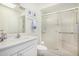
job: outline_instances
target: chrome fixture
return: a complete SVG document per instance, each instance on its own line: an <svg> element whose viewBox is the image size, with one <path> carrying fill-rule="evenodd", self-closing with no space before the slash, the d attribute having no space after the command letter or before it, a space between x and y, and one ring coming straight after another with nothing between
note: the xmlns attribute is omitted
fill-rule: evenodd
<svg viewBox="0 0 79 59"><path fill-rule="evenodd" d="M16 38L20 38L20 33L17 33L17 34Z"/></svg>
<svg viewBox="0 0 79 59"><path fill-rule="evenodd" d="M0 37L0 41L4 41L4 39L7 39L7 34L3 32L5 31L1 30L0 29L1 32Z"/></svg>

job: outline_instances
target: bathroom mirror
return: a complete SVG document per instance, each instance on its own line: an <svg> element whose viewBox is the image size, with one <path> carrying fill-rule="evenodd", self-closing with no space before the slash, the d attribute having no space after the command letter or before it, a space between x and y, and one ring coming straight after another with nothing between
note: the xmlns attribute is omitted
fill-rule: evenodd
<svg viewBox="0 0 79 59"><path fill-rule="evenodd" d="M8 3L5 7L3 4L0 4L0 30L3 30L7 33L19 33L17 32L21 33L25 32L25 27L24 29L25 25L25 15L22 13L24 13L24 9L20 6L19 6L17 3L15 8L12 7L11 9L11 5L8 7L9 4Z"/></svg>

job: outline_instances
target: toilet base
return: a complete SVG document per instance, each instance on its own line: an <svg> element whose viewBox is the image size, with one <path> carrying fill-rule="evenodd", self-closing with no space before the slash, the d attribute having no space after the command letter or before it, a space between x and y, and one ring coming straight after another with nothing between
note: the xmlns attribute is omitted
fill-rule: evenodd
<svg viewBox="0 0 79 59"><path fill-rule="evenodd" d="M47 54L47 50L37 50L37 56L45 56Z"/></svg>

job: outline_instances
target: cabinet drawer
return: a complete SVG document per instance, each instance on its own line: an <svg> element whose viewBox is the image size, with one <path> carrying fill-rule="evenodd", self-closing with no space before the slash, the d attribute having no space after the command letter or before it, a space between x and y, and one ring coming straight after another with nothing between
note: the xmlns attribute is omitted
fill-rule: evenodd
<svg viewBox="0 0 79 59"><path fill-rule="evenodd" d="M37 49L35 48L38 48L34 45L30 46L29 47L24 49L18 53L20 57L21 56L36 56L37 54Z"/></svg>
<svg viewBox="0 0 79 59"><path fill-rule="evenodd" d="M19 51L25 48L26 47L28 47L34 44L35 42L36 44L36 40L32 40L30 41L29 41L19 44L16 45L2 50L0 50L0 56L8 56L13 55Z"/></svg>
<svg viewBox="0 0 79 59"><path fill-rule="evenodd" d="M18 56L18 54L16 53L11 55L9 56Z"/></svg>

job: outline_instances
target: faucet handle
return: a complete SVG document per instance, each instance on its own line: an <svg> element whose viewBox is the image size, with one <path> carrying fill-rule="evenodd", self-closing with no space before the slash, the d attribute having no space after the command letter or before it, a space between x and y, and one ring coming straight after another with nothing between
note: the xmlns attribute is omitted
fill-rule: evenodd
<svg viewBox="0 0 79 59"><path fill-rule="evenodd" d="M17 38L20 38L20 33L17 33Z"/></svg>

